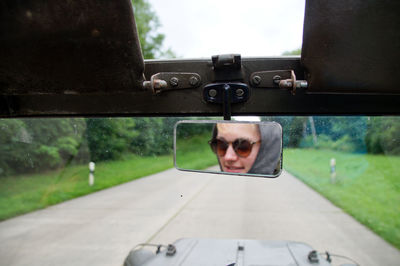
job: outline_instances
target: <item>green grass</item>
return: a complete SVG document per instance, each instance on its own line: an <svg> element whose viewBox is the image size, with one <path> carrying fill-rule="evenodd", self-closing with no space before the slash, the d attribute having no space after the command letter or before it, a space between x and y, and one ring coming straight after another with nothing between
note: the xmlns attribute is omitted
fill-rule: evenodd
<svg viewBox="0 0 400 266"><path fill-rule="evenodd" d="M184 139L179 139L177 142L177 152L176 156L177 160L177 165L179 168L197 170L202 170L206 168L214 165L218 165L218 161L216 155L212 152L208 143L210 137L209 133L204 135L198 135L190 138Z"/></svg>
<svg viewBox="0 0 400 266"><path fill-rule="evenodd" d="M397 169L400 164L400 157L396 156L373 155L361 154L353 154L324 150L300 149L284 149L284 168L327 198L333 203L348 213L389 242L400 249L400 171ZM336 183L332 184L330 180L330 158L336 158Z"/></svg>
<svg viewBox="0 0 400 266"><path fill-rule="evenodd" d="M101 162L96 164L95 179L95 183L92 187L88 185L88 165L70 166L60 170L50 171L44 173L4 177L0 179L0 220L4 220L9 218L52 205L97 191L130 181L173 167L172 155L146 157L142 157L135 155L126 155L123 159L114 161ZM179 163L187 169L203 169L209 166L218 164L216 158L211 151L208 145L200 145L208 142L208 136L198 136L192 138L180 141L179 144L180 149L178 153Z"/></svg>
<svg viewBox="0 0 400 266"><path fill-rule="evenodd" d="M121 160L96 163L95 183L91 188L88 184L88 166L71 166L62 170L52 171L45 173L30 175L25 175L10 177L5 177L0 179L0 220L2 220L58 203L126 182L164 170L172 167L172 156L142 157L130 155Z"/></svg>

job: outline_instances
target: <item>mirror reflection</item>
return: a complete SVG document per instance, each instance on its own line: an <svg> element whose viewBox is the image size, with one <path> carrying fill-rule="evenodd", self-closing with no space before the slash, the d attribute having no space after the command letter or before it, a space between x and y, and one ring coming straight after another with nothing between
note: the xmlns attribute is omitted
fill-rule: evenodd
<svg viewBox="0 0 400 266"><path fill-rule="evenodd" d="M175 153L175 165L177 169L182 170L232 174L241 175L253 175L271 177L275 177L280 174L282 166L282 128L278 123L272 122L247 122L225 121L181 121L176 124L175 129L174 149Z"/></svg>

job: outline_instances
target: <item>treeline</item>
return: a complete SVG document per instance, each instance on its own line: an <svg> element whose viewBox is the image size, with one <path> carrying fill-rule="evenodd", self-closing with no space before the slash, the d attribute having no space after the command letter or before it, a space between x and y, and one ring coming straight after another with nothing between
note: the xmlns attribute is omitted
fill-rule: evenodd
<svg viewBox="0 0 400 266"><path fill-rule="evenodd" d="M69 164L74 164L120 159L124 154L131 153L146 156L170 153L172 148L172 136L173 126L179 118L53 118L49 119L0 119L0 176L37 172L62 167Z"/></svg>
<svg viewBox="0 0 400 266"><path fill-rule="evenodd" d="M172 147L173 128L176 122L181 119L168 117L162 118L156 117L150 118L75 118L29 119L0 119L0 176L43 171L49 169L55 169L70 164L78 164L118 159L127 154L136 154L142 156L152 156L171 153ZM285 147L331 149L348 152L358 152L379 153L400 155L400 117L394 117L310 117L264 117L263 120L273 120L278 122L283 126ZM184 126L180 133L184 137L205 133L198 130L212 129L198 125Z"/></svg>
<svg viewBox="0 0 400 266"><path fill-rule="evenodd" d="M266 118L263 120L273 120L278 122L282 125L284 133L284 147L330 149L347 152L367 153L377 154L400 155L400 117L377 117L355 116L338 117L320 116L309 117L305 116L302 117L280 117Z"/></svg>
<svg viewBox="0 0 400 266"><path fill-rule="evenodd" d="M84 119L2 119L0 122L0 175L24 173L56 168L67 162L73 158L77 161L83 161L87 159L89 152L85 147L85 139L82 137L86 128L86 124Z"/></svg>

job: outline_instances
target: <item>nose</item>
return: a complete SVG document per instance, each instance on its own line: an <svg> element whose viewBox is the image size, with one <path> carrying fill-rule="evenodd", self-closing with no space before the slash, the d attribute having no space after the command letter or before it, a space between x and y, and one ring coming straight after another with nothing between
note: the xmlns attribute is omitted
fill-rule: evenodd
<svg viewBox="0 0 400 266"><path fill-rule="evenodd" d="M234 161L238 159L238 157L231 144L230 144L228 148L224 157L225 160L228 161Z"/></svg>

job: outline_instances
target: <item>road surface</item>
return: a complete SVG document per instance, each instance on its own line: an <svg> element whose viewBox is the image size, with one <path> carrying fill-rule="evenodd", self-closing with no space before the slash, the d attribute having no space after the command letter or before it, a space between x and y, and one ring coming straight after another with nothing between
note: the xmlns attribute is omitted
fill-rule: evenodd
<svg viewBox="0 0 400 266"><path fill-rule="evenodd" d="M144 242L159 243L171 243L175 240L183 237L288 240L304 242L321 252L327 250L332 253L348 256L367 266L400 264L400 252L291 175L285 172L278 179L271 179L191 173L171 169L160 173L69 201L38 211L17 217L0 223L0 265L41 265L121 265L129 250L138 244Z"/></svg>

